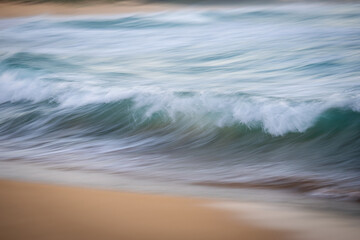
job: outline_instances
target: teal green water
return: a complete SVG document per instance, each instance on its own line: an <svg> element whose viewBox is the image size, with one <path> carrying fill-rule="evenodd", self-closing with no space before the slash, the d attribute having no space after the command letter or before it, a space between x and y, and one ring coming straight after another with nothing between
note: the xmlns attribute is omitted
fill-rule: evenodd
<svg viewBox="0 0 360 240"><path fill-rule="evenodd" d="M104 16L65 17L41 16L0 20L0 160L12 159L66 168L93 169L110 173L126 172L168 180L227 186L255 186L292 189L313 196L359 201L360 193L360 4L293 4L287 5L249 6L231 10L189 10Z"/></svg>

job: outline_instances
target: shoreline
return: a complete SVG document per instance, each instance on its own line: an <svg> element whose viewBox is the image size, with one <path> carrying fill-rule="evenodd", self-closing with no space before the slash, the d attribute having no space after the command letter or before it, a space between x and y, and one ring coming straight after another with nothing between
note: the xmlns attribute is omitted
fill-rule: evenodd
<svg viewBox="0 0 360 240"><path fill-rule="evenodd" d="M117 3L91 3L87 4L71 3L64 4L58 3L30 3L30 4L11 2L0 3L0 19L3 18L26 17L46 14L59 16L64 15L68 15L72 16L77 15L98 15L117 14L151 12L156 12L170 10L186 9L188 6L172 3L148 3L132 2Z"/></svg>
<svg viewBox="0 0 360 240"><path fill-rule="evenodd" d="M191 239L192 235L199 239L252 239L288 239L285 234L279 231L256 226L249 221L235 218L227 211L209 207L214 201L200 199L149 194L132 193L115 191L25 182L0 179L0 209L2 213L0 219L0 239L24 239L28 238L45 239L173 239Z"/></svg>
<svg viewBox="0 0 360 240"><path fill-rule="evenodd" d="M211 211L216 210L228 217L232 224L248 225L252 228L269 231L274 230L275 235L280 233L279 237L302 240L324 239L335 240L339 239L348 240L355 240L360 233L360 218L326 208L331 207L323 201L318 202L308 199L297 198L288 194L284 194L280 191L262 191L258 189L236 189L235 196L233 190L186 185L181 185L174 183L153 181L149 179L139 179L124 175L115 175L89 171L50 169L42 165L21 163L17 161L0 161L0 181L17 182L21 184L32 184L43 186L66 188L81 190L82 189L101 192L107 192L140 196L139 199L150 197L167 198L198 202L197 206ZM17 191L15 199L31 199L36 192L23 187L25 192ZM46 191L40 199L49 195L55 195L50 192ZM357 204L355 208L343 209L342 211L351 211L358 209ZM0 195L4 196L4 188L0 184ZM59 194L59 197L69 199L68 195ZM0 208L8 209L4 205L0 203ZM154 204L160 208L163 204ZM0 201L5 199L0 196ZM152 205L148 205L151 211ZM30 204L35 202L31 200ZM320 203L322 207L318 208ZM10 189L12 193L15 191Z"/></svg>
<svg viewBox="0 0 360 240"><path fill-rule="evenodd" d="M143 161L148 157L151 164L152 156L139 154L128 160L134 160L135 167L140 166L140 168L132 168L132 161L129 161L131 167L126 167L128 161L124 161L125 167L117 167L123 163L120 158L126 159L127 155L117 154L122 147L118 142L114 142L118 147L111 148L113 141L104 138L105 141L98 145L97 141L91 141L93 135L91 133L94 130L102 132L112 126L114 118L104 122L97 117L90 121L72 121L69 125L67 112L61 113L60 117L64 119L56 124L46 125L46 131L42 132L42 119L34 124L32 116L37 116L38 105L34 105L36 109L23 115L14 115L14 121L10 120L10 124L23 129L16 123L23 122L27 124L25 130L33 130L35 126L40 126L40 131L34 131L35 136L45 133L45 137L29 144L25 141L17 146L19 140L31 140L33 136L25 133L26 139L15 138L22 135L11 135L16 132L6 130L6 126L10 126L12 131L12 125L5 124L3 154L0 164L0 210L3 216L0 222L1 231L0 238L9 239L24 239L28 238L43 239L126 239L193 239L192 236L197 235L196 239L251 239L286 238L295 236L297 240L330 239L355 240L360 234L360 204L336 201L343 196L341 187L338 191L331 192L331 183L343 179L351 179L352 173L345 175L335 170L334 175L330 172L329 176L318 182L296 177L292 182L287 178L280 178L280 185L276 180L274 185L266 189L254 181L249 184L239 184L236 180L232 183L205 182L193 183L190 179L200 179L204 176L214 173L222 177L228 177L225 171L229 169L226 164L217 161L213 172L211 162L207 173L207 167L203 168L202 162L188 165L180 163L177 165L169 165L169 167L179 167L174 175L183 170L187 170L194 166L194 171L189 171L179 177L168 177L172 172L165 172L163 179L161 171L167 171L167 164L162 170L161 166L153 171L151 166L143 172L142 167L147 167L147 161ZM118 62L116 57L127 57L127 49L132 57L133 53L132 48L140 51L134 56L145 56L143 61L157 59L146 55L152 45L156 51L159 46L159 65L154 65L161 71L167 64L162 64L162 61L169 62L168 56L174 63L173 68L177 68L177 55L167 55L170 51L160 45L165 44L170 37L174 47L168 48L176 53L183 48L175 42L198 28L196 27L190 29L186 27L174 28L174 35L168 34L171 32L157 32L159 37L149 39L144 46L137 44L137 41L143 41L137 36L151 36L152 31L138 31L144 35L129 34L129 39L126 33L115 28L108 31L109 35L103 34L106 39L102 39L101 33L104 25L100 24L95 28L100 31L88 31L89 35L81 36L82 32L77 33L77 27L74 31L54 32L55 37L52 36L52 29L56 30L57 26L52 24L69 19L77 19L81 16L88 15L84 18L86 22L96 14L100 16L100 22L110 14L125 14L117 16L120 19L130 17L141 19L141 24L147 25L147 18L151 21L152 17L161 17L169 15L171 23L173 17L188 20L186 14L182 16L182 10L189 10L190 16L192 10L202 10L212 9L211 7L200 5L181 5L153 3L139 3L127 2L123 3L106 3L102 4L94 3L90 5L53 3L38 3L34 4L14 3L0 3L0 18L5 18L1 23L5 26L4 33L10 35L2 40L9 45L9 51L5 46L4 51L10 57L6 56L6 70L9 63L10 74L13 72L13 67L25 63L24 68L31 67L34 59L35 67L40 66L38 69L58 73L57 65L61 66L62 53L72 55L82 48L86 50L104 44L110 44L104 48L105 60L97 59L89 65L91 74L98 74L105 77L115 68L114 74L123 74L121 61L117 64L101 65L105 62L110 62L106 58L113 59L106 53L120 50L118 55L114 56L114 62ZM300 153L299 158L295 156L294 161L303 161L312 160L308 146L314 144L314 148L309 148L319 155L319 164L327 163L325 159L328 148L317 150L316 146L326 146L332 143L328 141L304 142L295 134L293 138L284 138L287 144L273 145L269 142L262 142L264 146L274 147L275 151L264 155L253 155L252 146L259 147L252 144L250 140L249 151L244 151L243 158L249 160L258 159L260 163L268 157L280 157L274 162L266 162L266 164L287 163L289 154ZM69 100L85 99L84 104L92 103L86 99L100 96L101 91L94 93L90 91L83 95L83 91L76 91L78 84L65 85L74 90L74 94L68 95L65 88L60 90L59 94L53 89L57 89L57 85L35 87L31 94L21 94L19 99L30 99L37 102L37 96L32 93L43 92L46 100L59 98L59 105ZM194 37L192 41L184 41L191 47L191 43L203 39L209 39L202 36L214 36L214 45L198 45L207 49L211 46L220 49L226 42L230 45L234 41L223 41L227 39L248 39L240 37L242 33L236 31L236 27L242 24L242 20L234 21L230 18L229 23L229 32L221 38L217 39L218 33L213 30L221 30L220 25L218 29L210 22L205 25L210 28L203 32L199 27L199 33L202 37ZM215 146L220 148L207 152L203 157L212 159L211 153L214 153L214 159L223 157L231 159L235 156L238 138L234 138L229 142L223 142L219 145L206 145L209 141L200 141L201 146ZM259 48L255 45L246 47L246 43L243 47L229 48L230 52L238 51L244 49L254 56L261 50L268 51L274 55L283 50L270 47ZM59 71L64 71L63 80L75 80L66 75L67 71L76 73L75 69L70 68L70 66L84 66L80 56L80 60L63 62L72 64ZM17 99L18 94L24 87L20 84L13 89L9 83L10 88L4 88L9 94L5 101ZM70 133L71 138L58 141L58 137L62 137L62 134L52 136L53 129L60 129L65 131L80 130ZM129 62L129 73L136 73L138 67L149 66L142 64L142 59L137 63L136 58ZM54 54L55 58L36 58L38 51L48 53L59 49L59 55ZM306 49L314 46L300 43L297 38L299 32L295 30L296 35L288 35L295 40L294 45ZM352 32L348 35L335 31L333 36L349 44L354 44L354 41L345 41L346 36L353 36ZM97 115L98 109L96 104L96 112L86 110L86 114L71 111L71 115L83 117ZM185 52L186 59L201 56L206 52L200 49L198 55L196 51ZM298 142L300 151L282 151L283 147L289 147L288 142L292 142L294 147ZM298 194L297 190L313 189L315 185L322 186L323 191L309 191L305 194ZM198 138L190 127L190 134L185 143L191 143ZM354 110L349 114L346 109L346 114L333 114L347 120L354 114ZM257 40L251 34L254 28L251 24L245 29L250 35L244 34L251 39ZM221 65L221 67L231 67L234 59L226 56L225 61L230 64ZM70 42L64 41L66 48L52 43L69 38ZM16 103L9 108L5 107L4 112L5 116L12 112L12 107L17 107ZM215 133L216 139L221 141L225 135L210 131L211 134ZM203 152L189 152L188 161L193 160L192 157ZM273 171L283 170L287 176L287 166L276 168L276 164ZM150 64L148 70L144 72L152 78L153 68ZM209 56L216 56L222 55L226 52L218 50ZM199 99L195 98L189 102L188 108L192 109L189 103L197 105ZM44 120L57 122L57 116L50 116ZM156 92L156 97L144 98L148 100L157 100L162 96ZM169 154L166 158L176 160L177 154ZM275 31L279 28L271 24L268 30ZM264 46L274 41L265 37ZM176 106L178 97L170 101L172 106ZM71 143L80 152L74 151L68 147ZM261 17L258 31L264 27L263 21ZM85 137L90 133L90 138L75 138L85 133ZM29 18L9 19L13 17L21 17L23 16L35 16ZM273 119L273 114L264 114L265 118ZM155 154L154 164L164 164L163 161L157 161ZM133 111L121 112L122 116L127 116ZM224 111L224 116L232 116L232 112ZM229 174L229 179L237 174L236 170ZM136 139L141 141L146 134L141 134ZM223 150L223 143L233 146ZM159 148L161 153L167 153L167 148ZM82 84L80 74L75 83ZM352 56L350 51L343 49L347 56ZM314 119L301 112L301 118L306 115L306 119ZM137 125L130 124L126 126L136 129ZM32 82L25 81L24 86L32 85ZM102 56L103 50L93 52ZM110 88L105 87L105 92L112 93ZM289 186L283 184L284 182L297 184ZM318 36L317 31L310 31L314 36ZM348 150L352 147L356 148L356 144L347 146ZM172 139L177 139L179 135L171 135ZM167 10L172 11L181 11L174 14L172 12L166 13ZM198 121L195 117L194 126L198 126ZM20 54L25 53L29 51L29 57ZM278 126L272 124L275 133ZM305 37L304 42L314 39ZM213 62L205 64L212 68ZM344 140L353 135L338 135L345 136ZM81 154L91 148L95 148L87 153ZM84 44L88 40L95 40L88 43L91 45ZM216 105L225 103L221 99ZM321 126L323 122L310 126ZM343 128L348 132L354 128ZM347 195L354 199L358 195ZM47 65L43 63L49 60L51 64ZM353 66L345 64L344 69ZM181 150L183 146L173 145ZM216 8L227 9L223 5ZM182 145L184 141L174 142ZM25 29L23 36L18 35ZM7 30L7 24L10 24L9 32ZM329 26L321 25L325 30ZM288 33L285 29L279 33ZM332 131L332 126L325 131ZM346 24L347 20L338 22ZM332 62L330 56L326 61ZM306 62L307 58L298 60ZM332 52L328 47L323 49ZM52 59L60 59L57 61L51 62ZM209 105L198 105L206 108ZM283 190L284 185L290 187ZM343 108L335 107L336 111ZM324 136L321 129L321 134L316 136ZM292 115L286 115L290 120ZM350 123L357 124L352 119ZM185 181L177 180L183 177ZM160 75L159 79L167 76ZM200 114L201 119L206 115ZM50 139L46 136L49 131ZM349 161L350 157L342 160ZM108 17L113 19L117 15ZM46 26L43 30L42 22ZM57 33L64 33L63 37ZM341 53L340 49L334 53ZM224 151L217 155L217 151ZM344 151L350 155L351 151ZM141 16L136 13L145 13ZM304 23L305 28L310 26ZM93 125L95 128L88 131ZM113 109L105 107L112 112ZM358 192L354 190L347 193ZM354 63L350 58L349 63ZM6 85L7 78L4 74ZM205 80L209 75L204 75ZM336 155L341 153L336 150ZM14 38L14 44L10 41ZM134 45L128 43L134 41ZM34 51L28 50L34 47ZM124 56L120 51L124 50ZM293 66L299 66L295 62ZM269 123L265 119L263 123ZM329 162L336 160L331 158ZM90 159L90 165L86 160ZM206 175L202 175L203 169ZM90 140L89 145L85 142ZM348 25L354 27L353 23ZM189 69L193 67L190 63ZM22 40L17 43L17 39ZM133 69L130 65L135 65ZM332 85L332 80L328 84ZM230 104L232 110L234 106ZM330 109L332 114L334 109ZM285 128L285 133L289 130ZM310 134L315 134L311 130ZM185 159L187 155L181 157ZM232 167L238 165L228 165ZM340 173L338 177L335 173ZM215 112L211 109L210 113ZM49 28L46 27L49 22ZM353 78L348 80L352 82ZM300 86L309 86L305 84ZM324 93L319 91L320 95ZM53 113L49 111L44 113ZM226 154L229 149L229 155ZM27 235L18 235L23 233ZM317 49L314 54L318 53ZM309 54L311 57L312 50ZM10 25L14 24L14 28ZM31 148L35 148L33 152ZM126 61L124 67L126 68Z"/></svg>
<svg viewBox="0 0 360 240"><path fill-rule="evenodd" d="M0 19L23 17L29 17L39 15L70 16L98 15L142 13L148 13L166 11L170 10L171 11L191 9L199 10L224 9L233 9L234 7L249 6L259 6L259 3L249 1L241 2L228 2L218 3L211 1L207 2L202 1L188 2L144 2L127 0L129 1L115 2L103 2L99 1L89 2L28 2L18 2L16 1L0 2ZM288 4L307 3L306 1L302 2L302 1L295 2L291 1L277 2L275 0L274 4ZM315 1L315 3L321 3L321 1ZM329 1L330 4L337 3ZM346 1L343 3L348 3L352 1Z"/></svg>

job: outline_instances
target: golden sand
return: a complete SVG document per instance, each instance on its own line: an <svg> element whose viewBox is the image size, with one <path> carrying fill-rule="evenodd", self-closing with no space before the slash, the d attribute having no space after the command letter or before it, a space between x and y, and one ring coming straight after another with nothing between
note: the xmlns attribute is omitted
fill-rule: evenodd
<svg viewBox="0 0 360 240"><path fill-rule="evenodd" d="M133 2L128 2L108 4L67 4L45 3L28 4L12 3L0 3L0 18L6 18L28 16L40 15L44 14L57 15L81 15L112 14L116 14L138 12L151 12L178 9L180 6L172 4L159 3L143 4L138 3L131 1Z"/></svg>
<svg viewBox="0 0 360 240"><path fill-rule="evenodd" d="M206 200L158 195L153 195L83 188L0 180L0 239L35 239L39 240L66 239L83 239L90 240L94 239L149 240L178 240L204 239L239 240L284 239L283 234L278 232L253 226L247 222L237 219L229 212L206 207L211 201Z"/></svg>

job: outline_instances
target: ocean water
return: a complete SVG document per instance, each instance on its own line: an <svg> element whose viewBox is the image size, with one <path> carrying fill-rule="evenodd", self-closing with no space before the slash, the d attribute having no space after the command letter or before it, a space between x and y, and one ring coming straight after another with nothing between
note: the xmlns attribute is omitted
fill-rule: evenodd
<svg viewBox="0 0 360 240"><path fill-rule="evenodd" d="M16 161L43 165L56 168L94 170L112 174L129 174L185 183L227 187L249 187L286 189L310 196L360 202L360 4L299 4L252 6L218 9L188 9L150 13L133 13L118 15L57 17L48 15L0 20L0 161Z"/></svg>

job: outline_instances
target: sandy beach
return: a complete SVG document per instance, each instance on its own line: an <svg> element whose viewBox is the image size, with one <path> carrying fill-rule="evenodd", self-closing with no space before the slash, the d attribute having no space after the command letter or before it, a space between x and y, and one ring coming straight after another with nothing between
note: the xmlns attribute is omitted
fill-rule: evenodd
<svg viewBox="0 0 360 240"><path fill-rule="evenodd" d="M91 15L112 14L116 14L136 12L149 12L169 10L175 10L180 8L180 6L175 4L163 3L148 3L150 4L139 3L135 1L127 1L129 2L113 3L97 3L75 4L44 3L29 4L19 3L0 3L0 18L7 18L40 15L44 14L57 15Z"/></svg>
<svg viewBox="0 0 360 240"><path fill-rule="evenodd" d="M0 68L0 240L22 239L51 240L55 239L188 240L250 240L254 239L355 240L360 234L359 149L360 129L358 65L360 53L360 5L308 4L266 4L218 5L189 3L143 2L137 0L111 3L98 1L75 3L45 2L35 3L0 2Z"/></svg>
<svg viewBox="0 0 360 240"><path fill-rule="evenodd" d="M205 206L211 201L188 198L141 194L63 186L0 180L0 239L91 239L210 239L285 239L282 233L253 226L245 221L237 220L229 213L207 207Z"/></svg>

